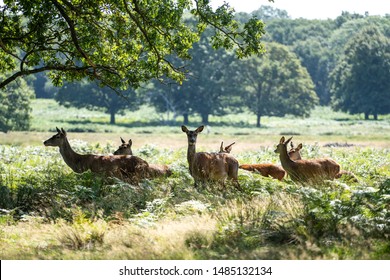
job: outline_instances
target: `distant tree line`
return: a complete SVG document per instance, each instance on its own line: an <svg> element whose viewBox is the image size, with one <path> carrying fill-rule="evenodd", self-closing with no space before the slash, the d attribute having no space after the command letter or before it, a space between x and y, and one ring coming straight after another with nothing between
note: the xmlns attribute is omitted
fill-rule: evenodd
<svg viewBox="0 0 390 280"><path fill-rule="evenodd" d="M191 116L199 114L204 124L208 123L210 115L220 115L248 110L256 116L256 126L261 127L261 116L283 116L287 114L299 116L309 116L312 108L318 104L327 106L353 114L363 114L367 120L372 115L376 120L379 114L390 114L390 14L385 17L354 14L344 12L334 20L322 20L290 19L286 11L275 9L269 6L264 6L251 13L236 13L233 18L242 26L254 17L265 23L265 34L262 38L266 52L240 59L232 49L215 49L215 29L206 26L198 42L194 43L188 54L192 59L187 61L185 66L186 72L183 80L176 82L159 79L151 79L147 82L142 82L140 87L120 90L111 86L105 86L85 78L78 81L65 81L61 87L55 87L48 77L41 73L27 83L35 92L37 98L55 98L61 105L102 110L110 114L110 122L115 124L115 114L128 109L135 109L142 104L151 104L159 113L169 113L172 119L182 118L183 123L188 123ZM170 57L172 64L180 65L180 58Z"/></svg>

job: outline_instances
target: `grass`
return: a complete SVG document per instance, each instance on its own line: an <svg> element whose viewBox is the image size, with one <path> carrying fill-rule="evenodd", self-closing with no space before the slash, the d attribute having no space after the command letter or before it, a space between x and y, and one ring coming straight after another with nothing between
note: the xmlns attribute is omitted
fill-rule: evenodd
<svg viewBox="0 0 390 280"><path fill-rule="evenodd" d="M236 152L257 150L261 147L266 148L276 144L281 135L294 135L294 139L310 144L318 143L322 145L335 142L348 143L365 146L390 147L390 115L381 116L379 121L365 121L362 115L350 115L339 112L335 112L326 107L317 107L310 118L301 118L289 116L283 118L277 117L262 117L263 127L255 128L255 116L248 112L220 117L216 116L210 116L210 125L202 134L202 138L198 145L200 149L218 150L220 141L238 143L233 147ZM174 150L186 147L185 137L180 128L182 124L180 118L170 122L170 125L165 125L165 115L156 113L152 108L144 107L135 112L128 112L122 116L117 116L117 125L109 125L109 115L100 112L61 107L54 100L38 99L33 101L32 122L31 132L11 132L0 136L0 144L15 145L39 145L53 134L56 127L61 127L72 133L70 137L94 144L107 145L119 145L119 138L132 139L134 148L139 148L147 144L154 145L159 148L166 148ZM189 127L198 127L201 123L200 116L195 116L190 119Z"/></svg>
<svg viewBox="0 0 390 280"><path fill-rule="evenodd" d="M239 180L244 192L240 192L230 185L223 191L212 185L205 189L195 189L186 162L186 138L178 126L158 126L153 123L152 112L148 111L149 120L143 119L141 111L126 115L138 123L144 122L145 126L135 126L123 119L123 123L112 127L106 124L100 113L79 110L77 117L72 109L57 108L54 102L38 100L34 105L33 132L14 132L0 138L0 259L250 259L390 259L390 219L388 210L390 189L389 119L386 115L381 121L366 121L330 111L326 108L317 108L311 119L264 118L264 128L258 129L247 123L253 122L242 115L212 119L211 131L198 136L199 150L218 150L220 141L237 141L232 151L240 163L271 162L280 163L273 150L281 134L294 135L295 142L304 142L303 158L331 157L340 163L343 169L353 172L360 182L354 182L345 177L317 185L298 185L288 179L282 182L240 170ZM133 152L151 163L169 164L173 170L173 175L167 179L144 180L138 187L110 178L102 178L91 173L75 174L63 161L56 148L44 147L40 141L53 135L48 130L58 126L70 130L84 130L88 125L93 127L94 133L68 132L72 147L80 153L109 154L119 145L119 136L133 139ZM324 143L346 143L354 144L349 147L324 147ZM45 120L41 130L37 128L45 110L50 117ZM61 120L61 109L70 117ZM74 123L84 114L85 122ZM233 126L225 125L222 121L233 122ZM325 131L332 131L333 135L326 135ZM191 122L192 127L199 125Z"/></svg>

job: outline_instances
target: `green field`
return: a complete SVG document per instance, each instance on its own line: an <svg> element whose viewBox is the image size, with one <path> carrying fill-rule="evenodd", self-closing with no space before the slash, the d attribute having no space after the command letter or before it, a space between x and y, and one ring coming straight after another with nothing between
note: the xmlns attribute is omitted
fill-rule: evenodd
<svg viewBox="0 0 390 280"><path fill-rule="evenodd" d="M255 163L270 162L279 164L279 159L273 151L281 136L293 136L296 144L303 142L303 158L333 157L346 170L353 172L359 181L355 182L346 176L334 181L326 181L317 185L298 185L288 178L282 182L240 170L238 179L244 191L240 192L229 185L224 191L211 184L205 189L194 189L186 158L187 140L180 128L181 119L169 120L171 125L163 125L167 120L149 108L119 116L117 125L108 125L109 117L103 113L59 107L52 100L35 100L33 106L32 132L13 132L0 135L0 259L390 259L390 116L383 116L377 121L366 121L360 116L353 116L332 111L328 108L318 107L309 119L264 117L262 128L254 128L255 116L245 113L220 117L211 117L209 131L198 136L197 150L217 151L222 140L227 144L236 141L232 153L240 163ZM76 174L65 164L57 149L43 146L42 141L52 136L56 126L66 129L72 146L79 153L111 154L119 144L119 136L133 139L133 152L150 163L168 164L173 170L172 177L143 181L137 187L118 180L100 177L90 173ZM193 117L189 127L199 127L200 118Z"/></svg>

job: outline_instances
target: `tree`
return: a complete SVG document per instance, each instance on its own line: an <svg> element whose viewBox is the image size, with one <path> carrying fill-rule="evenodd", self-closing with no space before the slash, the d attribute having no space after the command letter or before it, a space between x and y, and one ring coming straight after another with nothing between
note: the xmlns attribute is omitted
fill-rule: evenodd
<svg viewBox="0 0 390 280"><path fill-rule="evenodd" d="M103 110L110 115L110 123L115 125L115 115L122 112L126 109L137 109L140 101L135 97L135 93L129 90L120 92L120 94L114 94L111 88L98 86L95 82L90 82L84 79L81 82L67 83L61 88L55 96L55 100L60 104L66 107L86 108L92 110Z"/></svg>
<svg viewBox="0 0 390 280"><path fill-rule="evenodd" d="M385 114L390 113L390 40L380 32L378 28L372 24L363 29L346 44L344 51L344 55L339 61L331 76L331 81L332 105L334 109L344 111L353 114L364 113L366 120L372 114L376 120L379 114Z"/></svg>
<svg viewBox="0 0 390 280"><path fill-rule="evenodd" d="M228 84L230 64L235 60L234 56L230 53L223 50L213 50L211 45L210 38L207 34L210 30L207 31L198 43L194 44L193 50L191 52L193 59L188 65L188 77L182 85L161 86L151 95L151 100L157 109L161 112L173 111L175 115L182 114L184 120L184 124L188 124L188 117L192 114L197 113L201 116L203 124L209 124L209 114L218 115L223 115L229 107L233 106L234 100L232 93L226 85Z"/></svg>
<svg viewBox="0 0 390 280"><path fill-rule="evenodd" d="M257 117L256 124L257 128L261 126L261 116L282 116L289 114L300 116L308 116L311 110L318 101L318 98L314 90L314 85L307 71L301 64L297 56L286 47L276 43L269 43L267 46L267 53L260 57L253 57L237 63L234 84L238 85L236 91L242 95L245 101L246 105Z"/></svg>
<svg viewBox="0 0 390 280"><path fill-rule="evenodd" d="M19 79L11 83L2 89L0 89L0 131L4 132L8 132L10 130L25 130L29 129L30 125L30 100L33 98L34 94L33 90L28 86L27 82L23 79ZM3 76L0 72L0 78Z"/></svg>
<svg viewBox="0 0 390 280"><path fill-rule="evenodd" d="M0 72L12 73L0 80L0 89L19 77L49 70L49 76L55 86L61 85L64 80L70 81L79 80L86 77L95 80L114 89L136 88L143 82L155 78L162 80L166 78L181 82L185 79L186 71L182 61L190 58L189 52L194 42L197 42L207 26L213 27L214 33L211 40L214 48L234 49L236 56L242 58L261 52L263 47L260 40L264 32L262 22L254 17L241 26L234 20L234 11L227 2L214 11L207 0L98 0L71 1L67 0L4 0L4 4L0 4ZM192 21L184 20L190 16Z"/></svg>

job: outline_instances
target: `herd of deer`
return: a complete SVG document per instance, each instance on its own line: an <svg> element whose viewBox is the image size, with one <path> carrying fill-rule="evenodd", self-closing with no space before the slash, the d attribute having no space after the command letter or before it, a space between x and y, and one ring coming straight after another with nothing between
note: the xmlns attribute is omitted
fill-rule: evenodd
<svg viewBox="0 0 390 280"><path fill-rule="evenodd" d="M339 178L344 174L348 174L356 180L356 178L351 172L340 170L340 165L330 158L305 160L301 158L300 152L303 144L299 144L295 149L291 141L292 137L286 140L282 137L274 152L279 154L281 166L269 163L257 164L245 164L239 165L238 161L230 153L234 142L225 148L221 142L220 152L196 152L196 143L198 134L203 131L204 125L190 131L184 124L181 128L187 136L188 143L187 156L189 171L195 182L195 188L200 184L204 186L207 182L218 182L223 186L227 178L231 179L236 188L241 189L238 180L238 168L258 173L266 177L271 177L281 181L288 174L292 180L302 182L317 182ZM138 183L141 178L153 178L171 175L172 171L167 165L150 164L139 157L134 155L131 149L132 141L125 142L121 137L122 145L111 155L79 154L73 150L68 141L66 130L56 128L57 134L43 142L45 146L57 146L66 164L76 173L82 173L89 170L95 173L118 178L133 183ZM287 147L290 142L291 148L289 152Z"/></svg>

